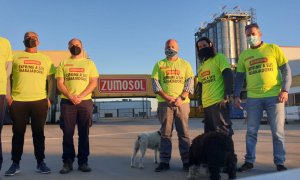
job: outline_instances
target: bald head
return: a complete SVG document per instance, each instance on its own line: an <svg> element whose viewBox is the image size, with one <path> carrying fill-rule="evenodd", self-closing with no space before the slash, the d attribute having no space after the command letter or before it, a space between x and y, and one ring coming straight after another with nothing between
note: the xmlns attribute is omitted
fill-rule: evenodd
<svg viewBox="0 0 300 180"><path fill-rule="evenodd" d="M177 41L174 39L170 39L166 41L165 45L165 49L169 49L170 48L175 50L178 51L179 49Z"/></svg>

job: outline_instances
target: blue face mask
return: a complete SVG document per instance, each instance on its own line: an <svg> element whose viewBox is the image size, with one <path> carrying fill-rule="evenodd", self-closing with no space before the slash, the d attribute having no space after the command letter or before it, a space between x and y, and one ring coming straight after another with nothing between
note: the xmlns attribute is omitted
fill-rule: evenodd
<svg viewBox="0 0 300 180"><path fill-rule="evenodd" d="M251 36L253 35L247 37L247 41L250 45L252 48L252 46L256 46L258 44L259 40L258 36Z"/></svg>
<svg viewBox="0 0 300 180"><path fill-rule="evenodd" d="M165 54L167 58L169 58L174 57L177 53L177 51L171 48L169 48L165 50Z"/></svg>

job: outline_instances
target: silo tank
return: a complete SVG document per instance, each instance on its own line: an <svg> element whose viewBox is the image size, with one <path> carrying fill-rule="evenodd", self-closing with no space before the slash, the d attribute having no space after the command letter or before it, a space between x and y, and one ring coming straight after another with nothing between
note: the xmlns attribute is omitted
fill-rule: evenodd
<svg viewBox="0 0 300 180"><path fill-rule="evenodd" d="M229 31L228 20L221 20L222 34L222 39L223 53L228 59L229 57Z"/></svg>

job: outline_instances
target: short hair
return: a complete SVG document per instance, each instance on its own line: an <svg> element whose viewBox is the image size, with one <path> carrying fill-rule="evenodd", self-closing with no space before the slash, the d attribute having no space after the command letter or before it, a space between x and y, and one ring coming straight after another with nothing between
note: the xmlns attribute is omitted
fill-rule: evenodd
<svg viewBox="0 0 300 180"><path fill-rule="evenodd" d="M78 40L79 41L81 45L83 45L81 40L77 38L72 38L68 43L69 46L73 40Z"/></svg>
<svg viewBox="0 0 300 180"><path fill-rule="evenodd" d="M25 33L24 38L25 39L28 34L34 34L37 38L38 36L38 34L37 33L32 31L29 31Z"/></svg>
<svg viewBox="0 0 300 180"><path fill-rule="evenodd" d="M251 28L256 27L258 29L260 29L257 23L252 23L250 24L245 26L245 31Z"/></svg>

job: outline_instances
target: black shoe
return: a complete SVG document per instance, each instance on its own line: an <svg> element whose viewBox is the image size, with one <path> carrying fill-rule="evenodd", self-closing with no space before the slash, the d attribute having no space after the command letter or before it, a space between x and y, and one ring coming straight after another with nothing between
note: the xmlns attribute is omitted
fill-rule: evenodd
<svg viewBox="0 0 300 180"><path fill-rule="evenodd" d="M40 162L42 163L38 164L37 169L36 171L40 173L45 174L51 173L50 167L49 169L46 164L44 163L46 162Z"/></svg>
<svg viewBox="0 0 300 180"><path fill-rule="evenodd" d="M65 163L64 162L63 167L60 171L59 173L62 174L66 174L72 171L73 169L72 163Z"/></svg>
<svg viewBox="0 0 300 180"><path fill-rule="evenodd" d="M284 171L288 169L283 165L276 165L277 169L277 171Z"/></svg>
<svg viewBox="0 0 300 180"><path fill-rule="evenodd" d="M5 176L14 176L16 174L20 173L20 168L19 164L15 163L13 163L10 167L5 173Z"/></svg>
<svg viewBox="0 0 300 180"><path fill-rule="evenodd" d="M82 171L83 172L90 172L91 170L91 168L87 165L89 164L86 163L79 165L78 170Z"/></svg>
<svg viewBox="0 0 300 180"><path fill-rule="evenodd" d="M186 172L190 171L189 170L189 164L188 163L184 163L183 166L182 170Z"/></svg>
<svg viewBox="0 0 300 180"><path fill-rule="evenodd" d="M238 167L238 171L241 172L245 172L252 169L254 167L253 164L254 163L245 162L239 169Z"/></svg>
<svg viewBox="0 0 300 180"><path fill-rule="evenodd" d="M155 170L155 172L159 172L169 170L170 168L169 163L161 163L163 162L159 163L159 165Z"/></svg>

